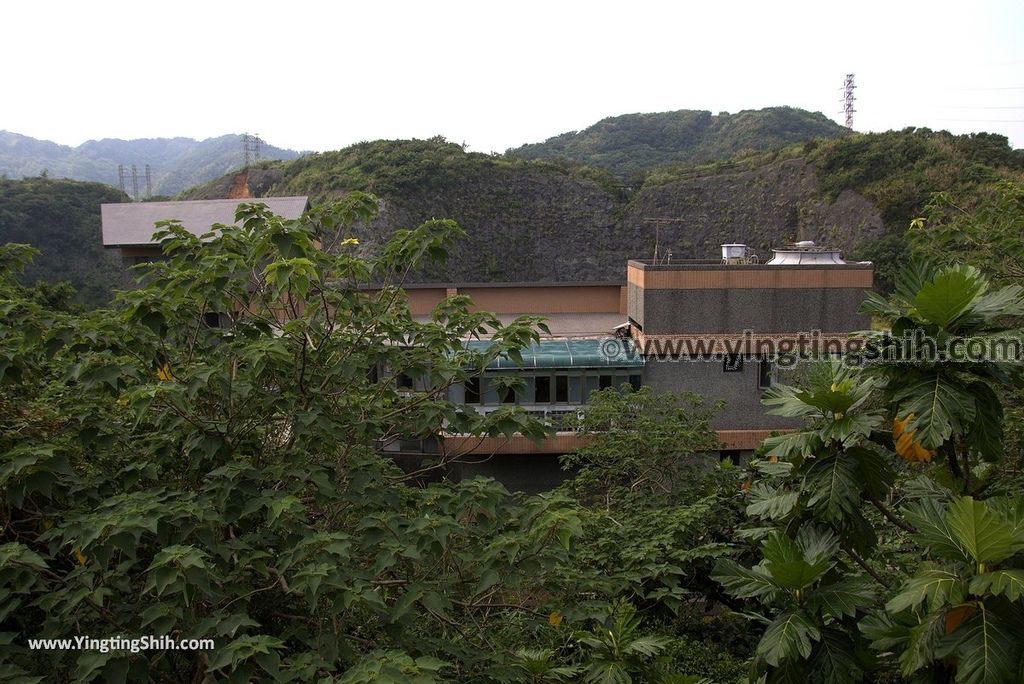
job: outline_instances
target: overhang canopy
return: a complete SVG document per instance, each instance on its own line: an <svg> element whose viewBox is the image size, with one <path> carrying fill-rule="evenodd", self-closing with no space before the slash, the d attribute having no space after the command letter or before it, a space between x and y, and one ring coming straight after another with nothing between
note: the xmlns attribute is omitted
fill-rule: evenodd
<svg viewBox="0 0 1024 684"><path fill-rule="evenodd" d="M599 368L641 367L645 364L643 358L630 339L606 338L604 339L558 339L542 340L521 351L523 362L521 366L504 354L487 365L490 370L534 369ZM486 351L492 343L485 340L473 340L464 342L468 350Z"/></svg>

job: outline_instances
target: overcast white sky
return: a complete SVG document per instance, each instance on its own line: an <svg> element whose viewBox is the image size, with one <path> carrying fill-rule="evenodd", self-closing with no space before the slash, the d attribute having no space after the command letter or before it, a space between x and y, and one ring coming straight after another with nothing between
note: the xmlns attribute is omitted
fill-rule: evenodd
<svg viewBox="0 0 1024 684"><path fill-rule="evenodd" d="M134 2L8 2L1 11L0 129L74 145L89 139L185 136L199 138L249 131L278 146L309 150L336 149L364 139L444 136L478 151L497 151L585 127L608 115L701 108L715 112L789 105L822 112L841 123L840 91L844 73L857 74L856 130L869 132L916 125L959 132L990 131L1008 135L1015 147L1024 147L1024 3L1019 0L960 2L784 2L563 2L558 0L505 2L262 2L206 1Z"/></svg>

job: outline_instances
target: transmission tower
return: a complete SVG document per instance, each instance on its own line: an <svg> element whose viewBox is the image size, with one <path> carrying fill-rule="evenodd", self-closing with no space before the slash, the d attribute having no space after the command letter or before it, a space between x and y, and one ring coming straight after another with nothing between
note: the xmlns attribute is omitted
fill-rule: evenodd
<svg viewBox="0 0 1024 684"><path fill-rule="evenodd" d="M127 166L123 164L118 164L118 174L119 186L122 194L130 196L133 202L137 202L141 201L140 190L140 176L139 171L136 165ZM146 193L146 199L152 196L152 184L151 167L147 163L144 170L144 178ZM129 176L130 178L130 188L131 192L129 194Z"/></svg>
<svg viewBox="0 0 1024 684"><path fill-rule="evenodd" d="M126 188L126 184L127 170L123 164L119 164L118 168L119 186L122 194L125 195L127 194Z"/></svg>
<svg viewBox="0 0 1024 684"><path fill-rule="evenodd" d="M131 167L132 189L132 194L134 202L138 202L140 198L139 195L139 182L138 171L137 166L133 164Z"/></svg>
<svg viewBox="0 0 1024 684"><path fill-rule="evenodd" d="M854 106L855 97L854 92L856 87L854 83L854 74L846 74L843 87L844 95L843 102L844 104L845 124L847 128L853 130L853 115L855 111Z"/></svg>
<svg viewBox="0 0 1024 684"><path fill-rule="evenodd" d="M257 134L251 134L245 133L242 137L242 142L245 166L247 169L250 165L259 161L261 157L261 147L263 142Z"/></svg>

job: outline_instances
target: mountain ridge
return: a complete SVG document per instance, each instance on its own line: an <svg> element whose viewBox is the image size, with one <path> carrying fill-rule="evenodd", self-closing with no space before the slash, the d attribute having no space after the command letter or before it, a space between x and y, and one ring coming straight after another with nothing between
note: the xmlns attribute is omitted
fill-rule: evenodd
<svg viewBox="0 0 1024 684"><path fill-rule="evenodd" d="M525 158L551 161L562 159L575 163L605 168L622 180L635 180L637 176L659 167L677 163L704 162L727 158L744 151L763 151L806 140L847 136L852 132L822 114L792 107L770 107L756 110L742 110L734 114L724 112L714 115L708 110L677 110L665 112L635 113L606 117L582 130L565 132L538 143L531 143L510 149L505 153Z"/></svg>
<svg viewBox="0 0 1024 684"><path fill-rule="evenodd" d="M169 196L243 166L242 138L241 134L228 134L198 140L185 137L124 139L108 138L86 141L76 147L0 129L0 174L12 178L27 178L44 174L51 177L105 183L115 187L119 186L118 165L136 165L139 175L140 191L144 192L144 166L151 165L153 195ZM303 153L263 144L261 152L266 159L295 159Z"/></svg>

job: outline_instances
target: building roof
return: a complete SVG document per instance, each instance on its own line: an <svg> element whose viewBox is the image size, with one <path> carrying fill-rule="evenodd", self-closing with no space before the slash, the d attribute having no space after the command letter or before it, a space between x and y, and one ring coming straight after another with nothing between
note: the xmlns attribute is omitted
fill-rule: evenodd
<svg viewBox="0 0 1024 684"><path fill-rule="evenodd" d="M209 231L212 224L217 223L230 225L235 223L235 212L239 204L253 202L264 204L274 213L288 219L298 218L308 206L308 198L304 196L250 199L231 199L101 204L103 246L110 247L147 246L156 244L152 239L156 221L173 219L180 220L186 229L196 235L201 235Z"/></svg>
<svg viewBox="0 0 1024 684"><path fill-rule="evenodd" d="M593 339L552 339L542 340L521 351L522 365L504 356L498 358L488 365L488 369L531 369L640 367L644 365L644 359L629 338L608 338L603 340ZM465 341L466 349L485 351L492 342L484 340Z"/></svg>

